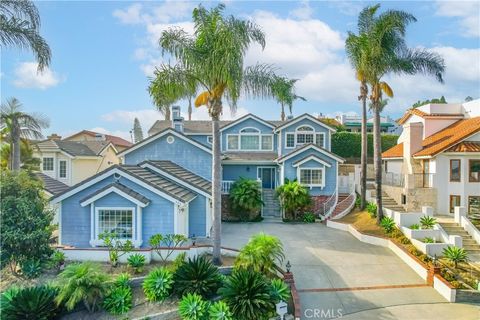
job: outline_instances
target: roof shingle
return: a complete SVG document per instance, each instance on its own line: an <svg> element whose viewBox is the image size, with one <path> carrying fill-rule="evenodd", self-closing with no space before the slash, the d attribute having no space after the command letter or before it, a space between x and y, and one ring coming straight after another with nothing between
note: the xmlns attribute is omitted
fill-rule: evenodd
<svg viewBox="0 0 480 320"><path fill-rule="evenodd" d="M95 196L112 187L117 189L123 192L136 199L142 203L144 204L148 204L151 200L147 198L126 186L118 182L115 183L111 183L87 196L81 200L80 199L80 203L81 203L90 199Z"/></svg>
<svg viewBox="0 0 480 320"><path fill-rule="evenodd" d="M403 142L402 142L383 152L382 154L382 158L386 159L389 158L402 158L403 156Z"/></svg>
<svg viewBox="0 0 480 320"><path fill-rule="evenodd" d="M49 193L53 195L56 195L68 189L70 187L64 183L54 179L47 175L43 173L38 172L34 174L42 181L44 185L44 189Z"/></svg>

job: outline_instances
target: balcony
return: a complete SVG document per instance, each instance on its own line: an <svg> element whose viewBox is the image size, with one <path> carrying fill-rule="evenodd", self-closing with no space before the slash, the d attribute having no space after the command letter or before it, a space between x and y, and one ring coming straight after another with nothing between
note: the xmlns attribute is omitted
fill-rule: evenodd
<svg viewBox="0 0 480 320"><path fill-rule="evenodd" d="M223 180L221 184L221 193L224 194L229 194L230 192L231 187L235 181L231 180Z"/></svg>

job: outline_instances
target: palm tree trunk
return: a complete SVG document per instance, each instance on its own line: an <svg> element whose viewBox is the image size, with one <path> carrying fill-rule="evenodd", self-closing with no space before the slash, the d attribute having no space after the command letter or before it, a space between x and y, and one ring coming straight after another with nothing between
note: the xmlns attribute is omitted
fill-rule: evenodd
<svg viewBox="0 0 480 320"><path fill-rule="evenodd" d="M12 134L12 171L19 171L20 169L20 129L17 120L13 120L12 129L11 136Z"/></svg>
<svg viewBox="0 0 480 320"><path fill-rule="evenodd" d="M281 103L281 121L285 121L285 116L284 105L285 104Z"/></svg>
<svg viewBox="0 0 480 320"><path fill-rule="evenodd" d="M366 99L367 97L365 92L364 96L362 91L361 101L362 99L362 111L361 134L361 192L361 210L364 210L366 206L366 199L367 177L367 155L368 149L367 151L368 146L367 139L367 112ZM365 90L362 84L361 91Z"/></svg>
<svg viewBox="0 0 480 320"><path fill-rule="evenodd" d="M189 96L188 101L188 120L190 121L192 117L192 98L193 97Z"/></svg>
<svg viewBox="0 0 480 320"><path fill-rule="evenodd" d="M164 112L165 118L165 120L171 120L171 113L170 106L167 106L165 109L165 114Z"/></svg>
<svg viewBox="0 0 480 320"><path fill-rule="evenodd" d="M212 262L217 266L222 264L221 255L221 184L222 174L220 141L219 118L221 111L221 101L214 101L211 109L212 125L212 135L213 139L212 148L212 189L213 211L213 253Z"/></svg>
<svg viewBox="0 0 480 320"><path fill-rule="evenodd" d="M374 103L374 128L373 126L374 133L374 164L375 176L376 192L377 214L377 223L379 224L383 217L382 198L382 170L381 147L380 120L380 112L379 108L378 103Z"/></svg>

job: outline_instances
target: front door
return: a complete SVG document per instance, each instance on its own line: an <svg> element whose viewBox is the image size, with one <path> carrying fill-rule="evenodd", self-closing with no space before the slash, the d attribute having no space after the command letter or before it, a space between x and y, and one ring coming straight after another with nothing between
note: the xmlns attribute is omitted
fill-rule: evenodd
<svg viewBox="0 0 480 320"><path fill-rule="evenodd" d="M273 167L259 167L257 172L257 176L261 183L263 189L274 189L275 187L275 168Z"/></svg>

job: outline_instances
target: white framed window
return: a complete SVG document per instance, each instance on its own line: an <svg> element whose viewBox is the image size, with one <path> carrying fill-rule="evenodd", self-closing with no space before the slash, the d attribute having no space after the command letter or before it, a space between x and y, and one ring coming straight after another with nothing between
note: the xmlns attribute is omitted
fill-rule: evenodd
<svg viewBox="0 0 480 320"><path fill-rule="evenodd" d="M325 185L324 180L324 168L299 168L298 171L298 178L300 183L304 185L311 186L318 186L322 187Z"/></svg>
<svg viewBox="0 0 480 320"><path fill-rule="evenodd" d="M316 133L315 138L315 144L320 147L325 148L325 133Z"/></svg>
<svg viewBox="0 0 480 320"><path fill-rule="evenodd" d="M273 134L262 134L260 130L256 128L251 127L247 127L239 131L239 134L227 134L227 150L232 151L269 151L273 150Z"/></svg>
<svg viewBox="0 0 480 320"><path fill-rule="evenodd" d="M207 136L207 143L212 144L213 144L213 137L211 136Z"/></svg>
<svg viewBox="0 0 480 320"><path fill-rule="evenodd" d="M42 165L43 171L53 171L54 169L54 158L52 157L44 157L42 161Z"/></svg>
<svg viewBox="0 0 480 320"><path fill-rule="evenodd" d="M288 148L294 148L295 146L295 134L293 133L286 133L286 143L285 147Z"/></svg>
<svg viewBox="0 0 480 320"><path fill-rule="evenodd" d="M134 226L134 208L96 208L97 226L96 234L99 241L99 236L104 233L111 233L115 234L118 239L123 240L133 240Z"/></svg>
<svg viewBox="0 0 480 320"><path fill-rule="evenodd" d="M309 126L303 125L305 126L301 126L296 129L296 145L301 145L305 144L314 143L314 136L315 132L313 128Z"/></svg>
<svg viewBox="0 0 480 320"><path fill-rule="evenodd" d="M67 176L67 161L65 160L59 160L59 178L66 178Z"/></svg>

